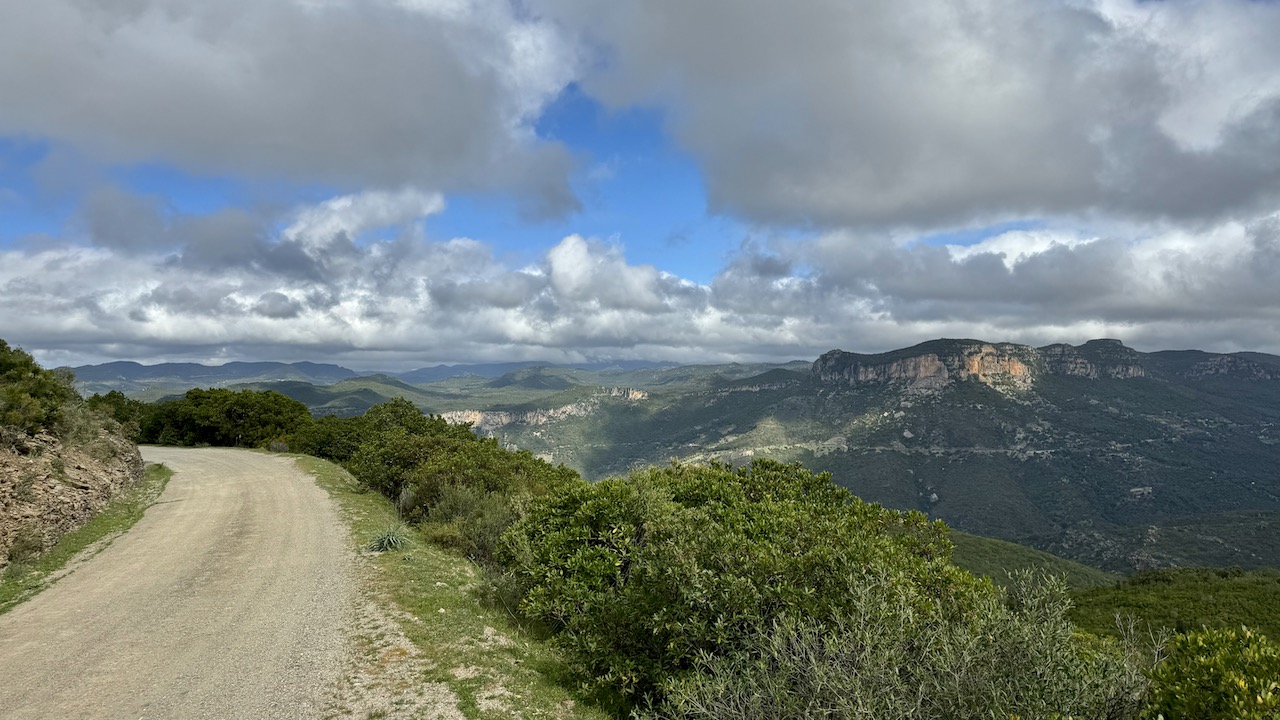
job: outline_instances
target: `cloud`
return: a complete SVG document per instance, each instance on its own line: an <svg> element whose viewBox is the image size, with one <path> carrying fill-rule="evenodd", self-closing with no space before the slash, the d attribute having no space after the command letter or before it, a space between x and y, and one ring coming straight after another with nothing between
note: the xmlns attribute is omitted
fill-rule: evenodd
<svg viewBox="0 0 1280 720"><path fill-rule="evenodd" d="M611 106L658 106L664 110L669 131L703 166L713 209L769 224L859 228L896 227L932 228L989 223L1003 218L1101 213L1141 220L1176 219L1199 222L1268 211L1280 200L1280 76L1280 4L1234 0L1213 3L1055 2L1020 0L963 0L905 4L885 0L778 3L765 0L626 0L605 4L582 0L540 0L534 4L602 51L582 85Z"/></svg>
<svg viewBox="0 0 1280 720"><path fill-rule="evenodd" d="M327 242L340 236L353 241L366 231L416 221L441 212L445 206L443 197L437 193L427 193L411 187L398 192L370 191L333 198L313 207L302 209L295 220L283 233L287 239Z"/></svg>
<svg viewBox="0 0 1280 720"><path fill-rule="evenodd" d="M356 225L310 220L363 202L338 198L272 218L236 211L170 218L184 241L172 247L149 249L109 242L86 246L54 242L0 251L0 306L24 310L0 316L0 337L66 363L131 357L145 360L239 358L331 360L369 368L406 368L436 362L647 358L690 362L811 358L831 348L881 351L944 335L1043 344L1111 335L1146 349L1280 350L1280 214L1220 222L1192 233L1173 225L1113 225L1090 232L1052 227L1011 231L965 247L898 241L839 230L767 245L744 242L709 283L701 284L627 258L624 245L575 234L559 239L531 265L509 266L486 242L468 238L436 239L425 236L417 212L432 203L404 202L405 212L375 213L379 221L400 221L360 243L325 243Z"/></svg>
<svg viewBox="0 0 1280 720"><path fill-rule="evenodd" d="M518 12L504 0L417 2L382 0L230 0L213 4L188 0L46 0L36 3L5 3L0 13L0 134L35 136L65 143L112 163L165 162L196 172L329 184L338 187L425 187L448 191L469 190L516 192L541 211L555 214L577 206L567 181L572 162L564 147L536 139L531 123L573 76L577 52L549 24Z"/></svg>

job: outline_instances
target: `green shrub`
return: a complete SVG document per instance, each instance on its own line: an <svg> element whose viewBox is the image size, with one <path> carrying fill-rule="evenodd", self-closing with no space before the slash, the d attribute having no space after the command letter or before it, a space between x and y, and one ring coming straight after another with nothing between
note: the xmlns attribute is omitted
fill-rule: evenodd
<svg viewBox="0 0 1280 720"><path fill-rule="evenodd" d="M498 557L523 589L522 612L547 624L589 677L625 693L645 695L692 667L698 657L731 657L747 651L748 638L783 617L803 618L818 625L855 614L853 590L874 579L891 577L902 602L918 615L942 618L959 616L992 587L949 564L945 527L917 513L903 514L861 502L830 482L827 474L815 475L799 466L760 460L738 471L724 464L651 469L596 484L569 483L534 501L525 517L506 534Z"/></svg>
<svg viewBox="0 0 1280 720"><path fill-rule="evenodd" d="M1264 636L1245 628L1237 629L1207 628L1175 636L1168 646L1168 656L1151 671L1152 687L1142 718L1154 719L1162 717L1166 720L1273 720L1280 716L1280 649Z"/></svg>
<svg viewBox="0 0 1280 720"><path fill-rule="evenodd" d="M324 416L309 422L305 422L294 428L290 436L290 446L296 452L307 454L340 463L346 463L358 449L365 438L365 424L362 417L340 418L333 416Z"/></svg>
<svg viewBox="0 0 1280 720"><path fill-rule="evenodd" d="M205 445L222 446L267 447L269 443L286 436L296 428L305 426L312 421L305 405L276 391L209 389L193 389L186 392L183 398L156 404L145 412L140 424L140 441L168 445L195 446Z"/></svg>
<svg viewBox="0 0 1280 720"><path fill-rule="evenodd" d="M424 416L406 401L400 400L373 407L363 418L364 439L345 465L362 484L377 490L396 502L402 517L411 522L423 522L428 536L457 548L478 562L489 564L503 531L520 517L529 500L565 483L581 481L576 472L562 466L554 466L527 453L502 449L494 439L476 437L468 424L451 424L436 416Z"/></svg>
<svg viewBox="0 0 1280 720"><path fill-rule="evenodd" d="M7 561L15 565L22 564L40 554L44 548L44 539L42 535L29 527L18 531L8 551Z"/></svg>
<svg viewBox="0 0 1280 720"><path fill-rule="evenodd" d="M853 614L822 623L787 615L750 636L746 652L725 658L702 653L692 671L670 683L660 704L645 714L654 719L795 720L818 717L835 719L1036 718L1131 718L1136 711L1143 683L1116 642L1075 635L1064 614L1067 604L1064 586L1025 575L1015 580L1007 603L985 592L963 618L950 620L919 614L890 577L870 578L850 588Z"/></svg>
<svg viewBox="0 0 1280 720"><path fill-rule="evenodd" d="M385 529L365 545L365 549L372 552L383 552L402 549L409 544L409 531L403 524L391 526Z"/></svg>
<svg viewBox="0 0 1280 720"><path fill-rule="evenodd" d="M428 510L423 527L428 536L439 544L455 548L474 561L492 567L494 555L506 530L522 516L528 503L528 496L522 493L517 495L501 492L486 492L483 488L457 484L451 484L444 487L434 505Z"/></svg>
<svg viewBox="0 0 1280 720"><path fill-rule="evenodd" d="M29 354L18 348L12 348L4 341L0 339L0 426L13 426L30 435L43 431L55 430L63 415L63 405L80 399L73 386L74 378L68 370L52 371L41 368Z"/></svg>

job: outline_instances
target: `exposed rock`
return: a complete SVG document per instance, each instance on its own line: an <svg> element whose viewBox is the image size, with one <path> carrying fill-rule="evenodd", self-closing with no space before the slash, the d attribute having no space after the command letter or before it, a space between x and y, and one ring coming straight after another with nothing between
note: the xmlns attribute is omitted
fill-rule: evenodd
<svg viewBox="0 0 1280 720"><path fill-rule="evenodd" d="M906 350L876 355L864 355L834 350L823 355L812 366L812 375L821 382L851 385L905 383L908 389L921 392L936 391L957 380L974 380L1007 391L1021 391L1031 387L1035 376L1034 365L1040 361L1033 348L1005 343L993 344L969 340L942 340L923 344Z"/></svg>
<svg viewBox="0 0 1280 720"><path fill-rule="evenodd" d="M446 421L454 423L469 422L478 432L487 433L511 424L544 425L574 417L585 417L595 411L606 398L627 403L636 403L648 399L648 392L636 389L615 387L604 389L585 400L555 408L514 412L510 411L488 411L472 410L450 411L440 414Z"/></svg>
<svg viewBox="0 0 1280 720"><path fill-rule="evenodd" d="M1194 365L1185 373L1185 377L1192 378L1202 378L1216 376L1230 376L1238 379L1259 380L1273 380L1280 378L1280 374L1274 369L1253 361L1233 355L1213 355L1207 359Z"/></svg>
<svg viewBox="0 0 1280 720"><path fill-rule="evenodd" d="M53 435L41 434L33 437L6 436L7 443L0 444L0 567L7 566L15 540L36 550L48 549L63 535L81 526L96 515L118 492L142 479L143 462L137 447L120 436L102 430L93 440L78 447L67 447Z"/></svg>
<svg viewBox="0 0 1280 720"><path fill-rule="evenodd" d="M970 340L948 340L934 341L903 350L876 355L863 355L834 350L823 355L813 364L812 376L820 382L851 385L904 383L908 390L923 392L937 391L955 381L974 380L1005 392L1021 392L1031 388L1040 374L1098 378L1127 379L1147 377L1148 373L1142 362L1142 355L1116 340L1103 339L1090 341L1080 346L1057 344L1038 348L1008 343L988 343Z"/></svg>

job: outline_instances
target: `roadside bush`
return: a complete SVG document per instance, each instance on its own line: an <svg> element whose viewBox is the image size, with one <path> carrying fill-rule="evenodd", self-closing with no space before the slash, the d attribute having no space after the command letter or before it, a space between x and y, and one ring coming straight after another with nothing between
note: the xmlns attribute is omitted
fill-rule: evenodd
<svg viewBox="0 0 1280 720"><path fill-rule="evenodd" d="M296 428L305 426L311 422L311 416L305 405L275 391L208 389L193 389L186 392L183 398L154 405L142 420L139 433L141 441L166 445L194 446L199 445L256 447L267 447L269 443L286 437Z"/></svg>
<svg viewBox="0 0 1280 720"><path fill-rule="evenodd" d="M893 578L892 586L915 614L943 619L962 616L983 592L994 593L992 586L950 565L945 525L929 522L921 513L897 513L861 501L830 482L828 474L814 475L800 466L759 460L737 471L724 464L649 469L596 484L569 483L534 501L525 517L505 535L498 557L521 588L523 613L546 623L590 678L628 694L643 697L692 668L699 657L736 658L748 652L749 638L784 617L803 618L818 625L857 614L851 592L873 578Z"/></svg>
<svg viewBox="0 0 1280 720"><path fill-rule="evenodd" d="M493 554L504 531L522 515L530 500L566 483L582 481L576 472L563 466L554 466L524 451L502 449L494 439L476 437L469 424L452 424L437 416L424 415L407 401L399 399L372 407L359 421L320 418L307 432L295 435L295 447L311 453L326 447L333 457L351 451L344 465L365 486L378 491L396 503L402 519L419 524L431 540L458 549L477 562L491 566ZM343 437L343 428L356 429ZM359 442L348 445L352 436Z"/></svg>
<svg viewBox="0 0 1280 720"><path fill-rule="evenodd" d="M1280 649L1264 636L1246 628L1226 629L1201 629L1175 636L1168 646L1168 656L1151 671L1152 687L1142 718L1174 720L1189 718L1200 720L1273 720L1280 716Z"/></svg>
<svg viewBox="0 0 1280 720"><path fill-rule="evenodd" d="M48 430L55 430L64 413L63 405L80 400L73 386L74 378L69 371L52 371L41 368L29 354L18 348L13 348L0 339L0 426L10 426L18 428L29 435Z"/></svg>
<svg viewBox="0 0 1280 720"><path fill-rule="evenodd" d="M310 422L305 422L294 429L290 436L290 446L294 451L341 463L349 461L364 440L365 430L365 423L362 417L340 418L331 415L317 418Z"/></svg>
<svg viewBox="0 0 1280 720"><path fill-rule="evenodd" d="M1016 579L1003 603L997 593L981 593L963 618L950 620L918 613L891 577L867 578L850 588L852 613L821 624L792 616L782 617L750 636L745 652L726 658L701 653L692 671L668 683L661 702L644 715L651 719L798 720L815 717L868 720L1003 718L1131 718L1137 710L1144 682L1116 642L1075 634L1064 614L1068 604L1065 585L1024 575Z"/></svg>

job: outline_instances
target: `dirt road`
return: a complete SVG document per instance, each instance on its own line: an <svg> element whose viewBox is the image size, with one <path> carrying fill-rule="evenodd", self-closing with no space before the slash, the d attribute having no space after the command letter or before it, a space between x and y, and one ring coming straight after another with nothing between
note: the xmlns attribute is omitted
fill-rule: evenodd
<svg viewBox="0 0 1280 720"><path fill-rule="evenodd" d="M319 718L326 694L340 674L347 649L344 630L353 602L351 567L345 532L328 497L288 459L238 450L143 448L145 460L165 463L176 472L157 504L125 536L41 594L0 618L0 717L10 720L27 718Z"/></svg>

